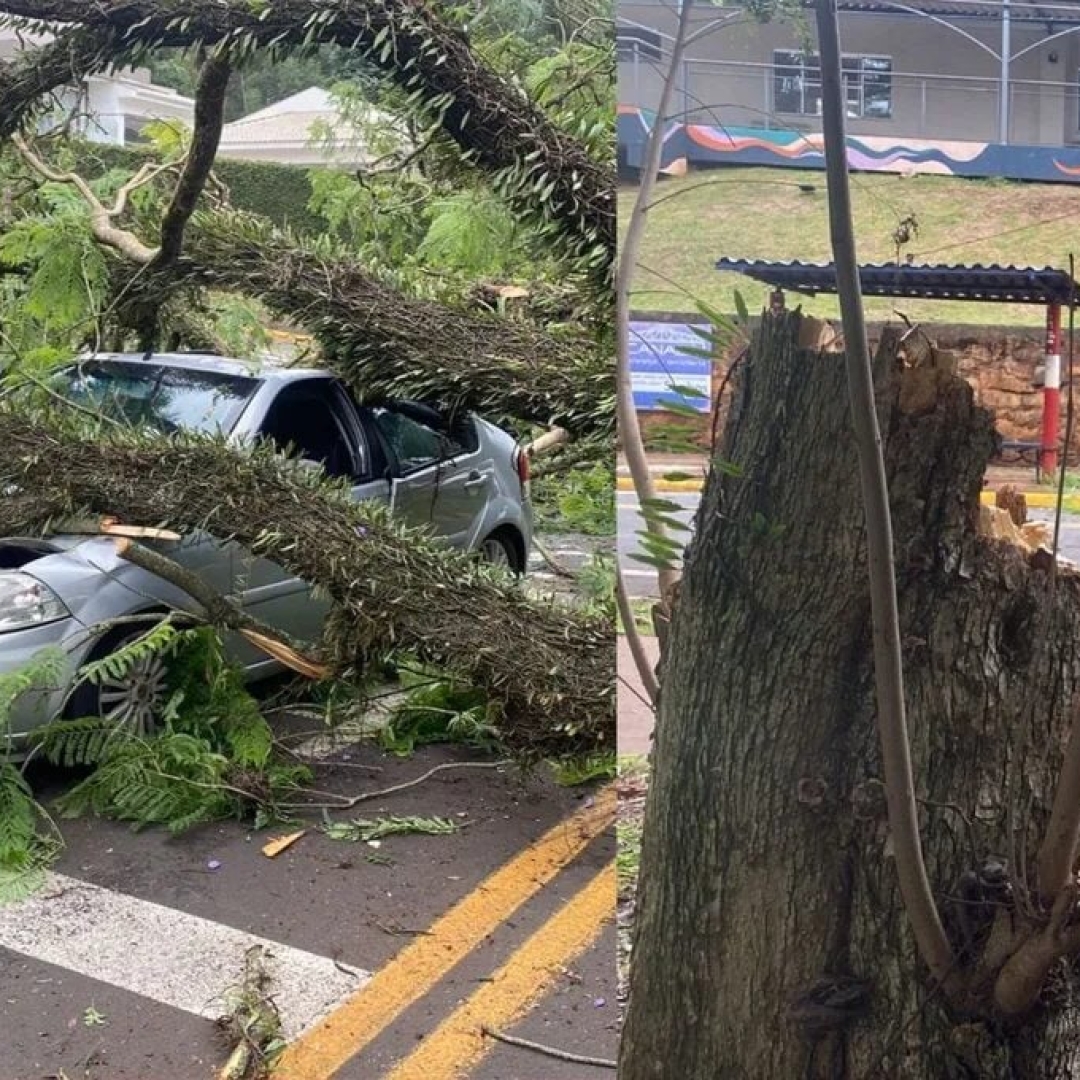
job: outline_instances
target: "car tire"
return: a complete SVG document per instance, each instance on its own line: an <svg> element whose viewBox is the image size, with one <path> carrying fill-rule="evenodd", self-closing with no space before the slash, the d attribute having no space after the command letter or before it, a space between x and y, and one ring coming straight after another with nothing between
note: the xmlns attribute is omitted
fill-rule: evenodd
<svg viewBox="0 0 1080 1080"><path fill-rule="evenodd" d="M489 565L502 567L516 575L523 574L523 569L520 565L520 556L513 539L506 531L498 530L486 538L481 544L478 550L479 557Z"/></svg>
<svg viewBox="0 0 1080 1080"><path fill-rule="evenodd" d="M99 682L82 681L70 696L65 711L65 717L72 719L87 717L111 718L125 726L130 733L139 737L148 737L160 730L160 711L166 700L168 671L167 660L158 653L133 663L119 680L106 676ZM147 628L142 629L126 627L105 635L92 650L87 659L88 663L98 661L119 650L145 634Z"/></svg>

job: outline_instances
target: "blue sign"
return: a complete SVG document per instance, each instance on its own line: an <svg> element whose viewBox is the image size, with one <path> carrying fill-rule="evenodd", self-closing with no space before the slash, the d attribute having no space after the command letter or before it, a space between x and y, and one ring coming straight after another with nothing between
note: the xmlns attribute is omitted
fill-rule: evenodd
<svg viewBox="0 0 1080 1080"><path fill-rule="evenodd" d="M711 385L712 363L706 358L688 354L685 350L689 348L700 350L707 347L707 342L686 323L651 321L631 321L629 346L630 364L635 408L644 411L662 409L665 402L672 402L708 414L711 408ZM702 330L708 330L707 324L700 324Z"/></svg>

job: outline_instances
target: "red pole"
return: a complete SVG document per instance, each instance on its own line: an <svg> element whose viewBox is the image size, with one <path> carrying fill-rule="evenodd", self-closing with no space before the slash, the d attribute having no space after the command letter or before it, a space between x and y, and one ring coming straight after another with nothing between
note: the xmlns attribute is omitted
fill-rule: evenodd
<svg viewBox="0 0 1080 1080"><path fill-rule="evenodd" d="M1052 474L1056 471L1060 408L1061 358L1061 305L1055 301L1047 306L1045 369L1040 471Z"/></svg>

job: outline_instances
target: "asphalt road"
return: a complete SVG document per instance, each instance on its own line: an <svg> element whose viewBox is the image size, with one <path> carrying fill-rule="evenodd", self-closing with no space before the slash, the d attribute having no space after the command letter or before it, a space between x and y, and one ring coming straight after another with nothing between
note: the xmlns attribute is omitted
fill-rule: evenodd
<svg viewBox="0 0 1080 1080"><path fill-rule="evenodd" d="M656 572L647 565L632 558L632 554L640 549L640 541L636 533L645 528L636 496L633 492L620 491L618 495L617 548L619 563L631 595L637 597L658 597ZM1063 558L1080 565L1080 514L1063 514L1060 551ZM672 515L690 526L700 498L698 493L674 493L661 496L678 504L683 509ZM1028 509L1029 520L1053 521L1053 510Z"/></svg>
<svg viewBox="0 0 1080 1080"><path fill-rule="evenodd" d="M632 492L620 491L617 495L617 549L619 565L632 597L658 597L656 571L646 564L633 559L631 555L641 549L640 539L636 534L645 528L644 520L641 516L636 494ZM690 526L700 498L698 493L674 493L661 496L678 504L682 509L669 515Z"/></svg>

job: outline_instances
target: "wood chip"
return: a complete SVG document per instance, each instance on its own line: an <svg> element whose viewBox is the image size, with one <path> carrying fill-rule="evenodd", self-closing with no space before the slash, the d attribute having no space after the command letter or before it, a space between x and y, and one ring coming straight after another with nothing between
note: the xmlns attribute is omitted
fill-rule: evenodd
<svg viewBox="0 0 1080 1080"><path fill-rule="evenodd" d="M263 854L269 858L274 858L291 846L303 836L308 830L304 829L291 834L286 835L275 838L266 843L261 849Z"/></svg>

